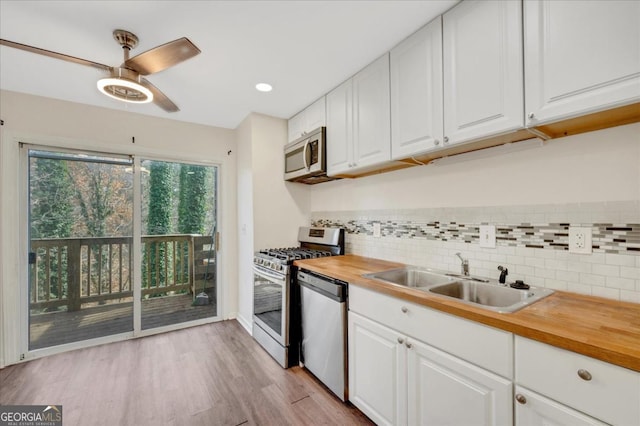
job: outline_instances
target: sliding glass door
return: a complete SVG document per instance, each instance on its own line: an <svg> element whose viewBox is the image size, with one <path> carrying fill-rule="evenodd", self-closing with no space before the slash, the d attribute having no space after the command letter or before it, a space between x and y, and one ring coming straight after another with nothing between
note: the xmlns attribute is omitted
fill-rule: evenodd
<svg viewBox="0 0 640 426"><path fill-rule="evenodd" d="M133 330L132 278L131 274L132 256L133 193L132 160L127 157L88 155L70 152L28 149L29 173L29 289L28 293L29 325L29 350L36 349L121 333Z"/></svg>
<svg viewBox="0 0 640 426"><path fill-rule="evenodd" d="M24 145L28 166L28 236L29 240L28 285L28 348L33 350L125 333L133 333L195 321L201 323L218 316L217 253L216 246L218 201L217 197L218 167L165 161L36 147ZM134 217L140 218L134 227Z"/></svg>
<svg viewBox="0 0 640 426"><path fill-rule="evenodd" d="M142 253L141 280L142 330L217 316L216 254L217 170L216 166L208 166L143 159L141 163Z"/></svg>

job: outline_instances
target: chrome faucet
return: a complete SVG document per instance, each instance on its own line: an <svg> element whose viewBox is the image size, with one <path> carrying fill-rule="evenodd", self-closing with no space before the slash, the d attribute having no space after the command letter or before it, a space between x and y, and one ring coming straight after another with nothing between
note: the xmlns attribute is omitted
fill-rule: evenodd
<svg viewBox="0 0 640 426"><path fill-rule="evenodd" d="M466 276L470 275L469 274L469 263L468 259L465 259L462 257L460 252L456 253L456 255L457 256L458 256L461 261L461 273Z"/></svg>

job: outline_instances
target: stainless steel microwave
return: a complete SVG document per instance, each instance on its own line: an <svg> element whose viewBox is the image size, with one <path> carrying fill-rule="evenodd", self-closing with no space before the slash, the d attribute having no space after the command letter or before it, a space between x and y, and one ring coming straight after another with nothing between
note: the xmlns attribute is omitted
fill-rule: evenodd
<svg viewBox="0 0 640 426"><path fill-rule="evenodd" d="M308 184L314 184L336 179L326 175L326 127L321 127L316 129L296 140L286 145L284 149L284 179L288 181L298 182Z"/></svg>

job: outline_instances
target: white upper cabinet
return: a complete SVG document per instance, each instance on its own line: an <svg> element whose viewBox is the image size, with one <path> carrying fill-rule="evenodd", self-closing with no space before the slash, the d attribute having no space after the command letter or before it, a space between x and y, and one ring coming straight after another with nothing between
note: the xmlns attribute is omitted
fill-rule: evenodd
<svg viewBox="0 0 640 426"><path fill-rule="evenodd" d="M389 55L386 54L365 68L353 77L353 106L354 110L353 119L354 130L353 134L354 142L354 168L362 168L390 160L390 92L389 69Z"/></svg>
<svg viewBox="0 0 640 426"><path fill-rule="evenodd" d="M330 176L332 171L348 170L352 164L353 148L352 135L353 131L352 126L352 105L353 101L352 92L352 80L349 79L326 95L327 126L326 139L326 143L327 169Z"/></svg>
<svg viewBox="0 0 640 426"><path fill-rule="evenodd" d="M288 120L288 142L292 142L301 137L305 134L319 127L326 126L325 97L323 96L312 104Z"/></svg>
<svg viewBox="0 0 640 426"><path fill-rule="evenodd" d="M390 137L389 55L385 54L327 95L327 170L329 176L341 174L349 175L360 172L364 169L389 161L391 156Z"/></svg>
<svg viewBox="0 0 640 426"><path fill-rule="evenodd" d="M443 133L442 66L442 19L439 17L392 49L390 53L392 153L392 159L404 159L442 146Z"/></svg>
<svg viewBox="0 0 640 426"><path fill-rule="evenodd" d="M524 4L526 93L527 124L531 126L573 117L640 101L640 1L556 1L526 0Z"/></svg>
<svg viewBox="0 0 640 426"><path fill-rule="evenodd" d="M444 140L454 144L505 133L524 127L522 19L522 6L520 1L464 1L443 15L444 101Z"/></svg>

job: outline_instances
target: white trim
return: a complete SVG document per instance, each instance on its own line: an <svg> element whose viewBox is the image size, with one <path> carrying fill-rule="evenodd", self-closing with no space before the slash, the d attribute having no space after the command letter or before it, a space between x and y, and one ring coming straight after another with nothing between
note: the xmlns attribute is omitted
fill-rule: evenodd
<svg viewBox="0 0 640 426"><path fill-rule="evenodd" d="M143 257L141 240L142 236L141 226L142 222L141 217L141 204L142 200L141 189L141 172L140 157L134 155L133 174L133 209L132 238L133 270L130 272L131 276L131 282L133 293L133 335L136 336L140 335L142 310L141 303L141 281L142 255Z"/></svg>
<svg viewBox="0 0 640 426"><path fill-rule="evenodd" d="M236 319L247 332L251 335L252 335L252 331L253 327L252 325L252 321L246 319L243 315L239 314L236 317Z"/></svg>

